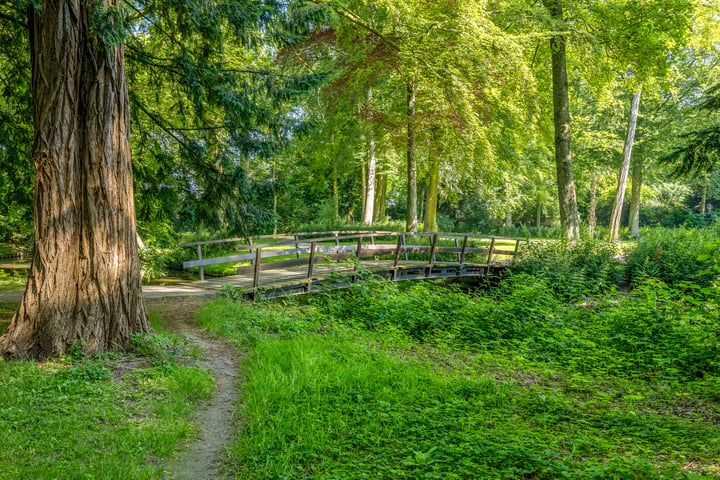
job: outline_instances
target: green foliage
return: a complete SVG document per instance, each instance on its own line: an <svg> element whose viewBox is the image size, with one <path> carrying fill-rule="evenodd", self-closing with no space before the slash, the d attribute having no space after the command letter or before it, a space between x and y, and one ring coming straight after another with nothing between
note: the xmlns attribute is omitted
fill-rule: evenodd
<svg viewBox="0 0 720 480"><path fill-rule="evenodd" d="M720 232L717 224L711 229L689 229L685 228L673 229L653 229L642 232L641 239L637 245L628 256L627 261L628 278L637 285L648 278L657 278L667 283L694 282L703 286L709 285L718 278L717 273L710 268L720 257L720 249L716 241Z"/></svg>
<svg viewBox="0 0 720 480"><path fill-rule="evenodd" d="M624 277L624 266L618 261L622 252L616 244L600 241L585 241L569 244L558 241L533 241L522 245L511 269L511 274L529 274L542 279L555 294L568 299L579 299L610 291Z"/></svg>
<svg viewBox="0 0 720 480"><path fill-rule="evenodd" d="M492 478L513 479L680 478L688 464L693 475L712 475L720 448L720 431L713 420L719 411L720 352L717 337L718 291L650 282L628 296L597 297L579 304L567 304L565 293L556 293L543 278L515 274L495 289L471 294L429 283L364 285L347 291L314 295L309 300L252 306L226 300L207 303L200 313L200 323L250 351L243 393L241 432L228 453L235 478Z"/></svg>

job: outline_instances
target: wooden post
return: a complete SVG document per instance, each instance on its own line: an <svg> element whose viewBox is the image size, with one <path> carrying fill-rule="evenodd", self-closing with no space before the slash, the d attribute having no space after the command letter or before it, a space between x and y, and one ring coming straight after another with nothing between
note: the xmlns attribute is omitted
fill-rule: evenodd
<svg viewBox="0 0 720 480"><path fill-rule="evenodd" d="M203 281L204 279L204 267L200 265L199 270L200 276L200 280ZM197 245L198 253L199 260L202 260L202 247L201 245Z"/></svg>
<svg viewBox="0 0 720 480"><path fill-rule="evenodd" d="M356 250L356 254L357 264L355 268L356 272L359 269L361 254L362 243L363 237L359 235Z"/></svg>
<svg viewBox="0 0 720 480"><path fill-rule="evenodd" d="M375 237L373 236L371 236L371 245L375 246ZM373 255L373 260L376 261L377 261L377 255Z"/></svg>
<svg viewBox="0 0 720 480"><path fill-rule="evenodd" d="M402 234L402 238L403 248L406 244L406 239L405 234ZM405 253L405 261L408 261L408 255L409 254Z"/></svg>
<svg viewBox="0 0 720 480"><path fill-rule="evenodd" d="M340 257L340 249L339 234L336 230L336 232L334 232L336 247L337 247L337 251L336 253L338 256L337 262L339 263L343 261L342 260Z"/></svg>
<svg viewBox="0 0 720 480"><path fill-rule="evenodd" d="M468 242L468 234L464 236L463 244L459 259L459 263L462 265L464 263Z"/></svg>
<svg viewBox="0 0 720 480"><path fill-rule="evenodd" d="M310 279L313 273L316 246L317 242L316 241L312 241L308 266L307 278Z"/></svg>
<svg viewBox="0 0 720 480"><path fill-rule="evenodd" d="M456 237L454 240L454 241L456 248L459 248L459 241ZM459 251L457 254L458 263L461 263L461 255Z"/></svg>
<svg viewBox="0 0 720 480"><path fill-rule="evenodd" d="M248 238L249 246L249 253L252 253L253 249L253 241L252 237L250 237ZM255 266L255 260L253 259L251 259L251 265Z"/></svg>
<svg viewBox="0 0 720 480"><path fill-rule="evenodd" d="M491 242L490 248L489 249L487 262L488 266L490 265L493 253L495 240L495 237L492 237Z"/></svg>
<svg viewBox="0 0 720 480"><path fill-rule="evenodd" d="M436 233L432 235L431 242L431 247L429 259L429 265L432 266L435 262L435 254L437 243L438 238L438 234Z"/></svg>
<svg viewBox="0 0 720 480"><path fill-rule="evenodd" d="M297 249L299 248L298 239L298 235L294 235L295 244L295 248ZM301 254L299 253L297 253L296 256L299 260L301 258Z"/></svg>
<svg viewBox="0 0 720 480"><path fill-rule="evenodd" d="M260 267L261 263L262 253L261 255L262 247L257 245L256 250L256 258L254 266L253 287L253 298L259 285Z"/></svg>
<svg viewBox="0 0 720 480"><path fill-rule="evenodd" d="M404 235L398 235L394 260L393 269L393 280L397 279L398 266L401 249L404 243L403 239Z"/></svg>
<svg viewBox="0 0 720 480"><path fill-rule="evenodd" d="M311 247L308 265L307 278L307 282L305 288L306 292L309 292L311 288L313 269L314 265L315 253L317 242L312 240Z"/></svg>

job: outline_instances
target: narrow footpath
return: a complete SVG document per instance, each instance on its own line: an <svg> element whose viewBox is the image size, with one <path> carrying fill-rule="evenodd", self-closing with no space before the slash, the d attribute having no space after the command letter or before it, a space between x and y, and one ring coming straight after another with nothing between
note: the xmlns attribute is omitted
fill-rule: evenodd
<svg viewBox="0 0 720 480"><path fill-rule="evenodd" d="M200 432L198 438L183 447L179 456L170 460L165 469L165 477L169 480L207 480L220 478L219 471L224 450L234 439L235 429L234 412L239 399L237 380L239 365L239 360L235 348L227 342L221 339L210 337L193 322L193 313L202 306L203 299L196 297L146 298L146 305L149 311L158 313L168 321L168 327L186 336L192 344L198 345L203 352L202 366L211 370L216 382L215 392L209 403L198 411L193 422Z"/></svg>

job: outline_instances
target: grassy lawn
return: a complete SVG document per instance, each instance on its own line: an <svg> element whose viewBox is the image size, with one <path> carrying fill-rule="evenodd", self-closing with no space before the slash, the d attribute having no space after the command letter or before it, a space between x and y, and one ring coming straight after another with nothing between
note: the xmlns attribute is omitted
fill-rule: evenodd
<svg viewBox="0 0 720 480"><path fill-rule="evenodd" d="M4 479L159 479L163 478L162 460L171 454L180 440L193 436L195 432L187 421L197 405L211 395L214 387L210 373L194 364L198 353L180 337L167 334L139 336L134 343L135 354L125 356L109 354L97 357L87 357L80 352L54 361L39 363L0 360L0 443L3 447L3 454L0 458L0 476ZM0 323L9 317L3 305L0 309ZM161 327L160 319L154 318L155 328Z"/></svg>
<svg viewBox="0 0 720 480"><path fill-rule="evenodd" d="M699 296L689 303L656 285L638 293L642 300L598 296L589 307L585 302L569 303L553 296L544 282L525 278L500 292L471 295L429 284L371 286L311 297L308 301L249 306L222 300L206 304L200 314L201 323L251 353L245 367L241 428L228 455L228 474L237 479L366 478L446 479L459 478L537 479L662 478L707 479L720 477L720 367L717 340L711 340L718 327L716 299Z"/></svg>

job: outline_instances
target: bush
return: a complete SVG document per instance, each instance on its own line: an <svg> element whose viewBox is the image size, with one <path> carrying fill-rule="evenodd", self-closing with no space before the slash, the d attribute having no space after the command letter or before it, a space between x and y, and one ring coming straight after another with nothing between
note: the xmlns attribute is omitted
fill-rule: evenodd
<svg viewBox="0 0 720 480"><path fill-rule="evenodd" d="M523 274L539 277L558 295L567 299L579 299L610 291L612 287L622 282L624 275L624 265L618 261L622 252L618 245L601 241L584 241L573 244L557 241L549 241L539 242L535 241L522 246L508 274L512 275Z"/></svg>

